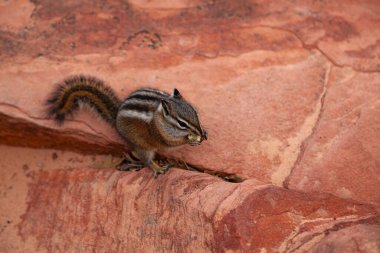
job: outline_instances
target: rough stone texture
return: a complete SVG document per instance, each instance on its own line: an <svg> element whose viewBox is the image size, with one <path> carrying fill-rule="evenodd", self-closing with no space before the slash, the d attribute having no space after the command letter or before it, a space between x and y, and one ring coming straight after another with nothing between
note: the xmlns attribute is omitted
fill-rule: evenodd
<svg viewBox="0 0 380 253"><path fill-rule="evenodd" d="M311 252L329 252L333 253L338 252L360 252L375 253L380 251L380 226L376 225L354 225L354 226L343 229L335 233L333 233L327 236L319 243L315 246Z"/></svg>
<svg viewBox="0 0 380 253"><path fill-rule="evenodd" d="M0 146L0 152L5 155L0 164L0 217L1 221L0 244L0 252L171 252L304 252L316 247L320 249L324 244L334 249L329 242L333 241L338 249L347 236L345 231L352 228L355 232L349 235L353 239L364 241L360 245L367 247L378 242L377 234L380 222L379 207L367 205L326 194L306 193L261 183L253 179L247 180L240 184L227 183L208 175L174 169L155 180L147 169L137 172L120 172L109 168L114 160L108 157L82 156L74 153L50 150L36 150ZM335 233L338 240L333 240ZM17 159L20 155L25 159Z"/></svg>
<svg viewBox="0 0 380 253"><path fill-rule="evenodd" d="M380 74L357 73L346 68L334 71L330 81L336 85L329 87L324 102L325 106L312 137L305 143L303 152L289 179L289 187L305 190L329 192L344 198L351 198L380 204L380 142L378 137L380 128L380 80Z"/></svg>
<svg viewBox="0 0 380 253"><path fill-rule="evenodd" d="M147 171L126 175L110 170L98 171L89 169L90 164L78 165L81 169L66 170L66 162L59 163L48 171L36 171L20 181L27 203L19 195L13 206L23 218L11 223L14 242L25 242L19 247L12 243L8 234L0 229L1 246L6 249L66 251L83 249L105 251L101 245L108 245L112 250L125 249L191 251L187 243L191 242L196 250L274 252L318 250L339 250L345 239L344 231L352 226L360 249L379 242L375 235L366 243L363 234L377 231L378 219L373 218L380 203L380 150L378 134L380 129L380 28L380 3L376 0L354 1L174 1L75 1L34 1L19 0L0 2L0 145L67 150L89 155L108 154L117 155L128 149L112 128L89 112L82 111L60 128L45 116L44 103L55 83L70 75L81 73L94 75L106 81L121 98L140 86L154 86L169 91L175 86L196 106L209 133L209 140L198 147L186 147L169 155L205 168L239 174L249 180L239 185L224 183L206 176L175 170L159 180L151 180ZM321 199L326 199L327 209L314 217L324 225L309 226L307 206L322 208ZM7 187L13 173L20 174L22 165L10 166L1 158L1 168L16 171L6 176L3 193L15 196ZM21 151L24 164L31 162L30 152L40 157L47 156L42 152L9 148L8 156ZM105 215L114 211L118 214L101 229L95 224L104 224ZM125 201L123 195L144 197L133 202L135 209L127 209L132 202ZM133 224L118 212L128 212L141 223ZM282 196L270 205L262 202L267 193L270 199ZM112 202L97 208L94 199ZM259 225L253 222L262 211L265 217ZM40 227L34 225L39 216L48 216L42 223ZM241 189L242 197L230 195L236 187ZM144 245L140 239L141 233L151 236ZM333 217L345 217L338 226ZM156 218L167 219L175 212L165 225ZM2 217L7 217L9 209L1 210ZM136 229L123 237L129 226ZM187 183L189 194L184 194L183 185ZM174 235L179 235L179 240L169 241ZM351 211L341 215L339 208ZM63 220L76 220L68 226ZM0 225L9 227L5 218ZM150 220L150 210L157 210ZM78 212L69 206L78 206ZM50 202L57 195L57 202Z"/></svg>

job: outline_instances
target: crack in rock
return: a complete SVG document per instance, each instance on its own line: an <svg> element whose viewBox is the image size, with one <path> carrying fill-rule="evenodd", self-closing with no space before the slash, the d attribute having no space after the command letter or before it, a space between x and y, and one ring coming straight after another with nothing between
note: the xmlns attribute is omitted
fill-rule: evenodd
<svg viewBox="0 0 380 253"><path fill-rule="evenodd" d="M254 27L258 27L269 28L271 29L289 33L291 34L302 44L302 48L309 51L311 50L315 50L317 51L327 59L330 63L336 67L343 68L350 68L354 70L359 73L380 73L380 71L376 70L368 70L358 69L358 68L351 65L345 64L340 64L318 46L316 43L310 44L305 43L299 35L295 32L291 30L285 28L272 26L268 25L260 25Z"/></svg>
<svg viewBox="0 0 380 253"><path fill-rule="evenodd" d="M322 92L321 92L314 109L312 113L306 117L303 124L300 129L296 135L287 139L288 147L280 155L281 160L282 162L278 168L272 173L271 178L272 183L278 186L287 186L287 181L296 165L299 163L300 159L302 159L305 142L312 136L318 123L320 119L321 113L323 108L324 100L327 90L327 85L329 78L331 67L330 62L327 66L325 73Z"/></svg>

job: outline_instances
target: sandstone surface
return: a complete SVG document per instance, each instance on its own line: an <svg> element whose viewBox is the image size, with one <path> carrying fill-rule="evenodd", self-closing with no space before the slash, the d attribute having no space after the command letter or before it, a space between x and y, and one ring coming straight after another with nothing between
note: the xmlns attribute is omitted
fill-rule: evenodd
<svg viewBox="0 0 380 253"><path fill-rule="evenodd" d="M34 1L18 0L0 2L0 124L2 209L0 215L0 249L7 251L115 251L236 252L317 252L353 249L352 240L359 245L355 250L373 252L380 246L378 237L380 194L380 5L376 0L354 1L263 1L259 0L217 1L118 1ZM60 127L46 117L45 102L55 84L76 73L96 76L110 85L121 99L140 86L151 86L170 91L175 87L196 106L210 138L199 147L187 147L165 154L206 169L237 174L247 180L240 184L231 184L207 175L175 169L157 180L152 180L147 170L124 174L114 170L116 158L129 149L113 129L89 111L81 111ZM38 168L27 174L23 165L32 163L36 158L49 160L49 169ZM72 160L50 160L51 152L77 157ZM94 166L92 159L103 161L100 166ZM7 203L18 211L13 214Z"/></svg>
<svg viewBox="0 0 380 253"><path fill-rule="evenodd" d="M315 246L311 252L378 252L380 248L379 239L380 231L380 227L377 225L355 225L348 228L343 229L336 233L329 235L325 238L316 246Z"/></svg>
<svg viewBox="0 0 380 253"><path fill-rule="evenodd" d="M0 152L5 155L1 162L0 178L2 183L0 200L2 204L0 208L1 216L0 251L5 252L155 252L229 252L263 252L304 252L312 249L319 250L326 246L340 249L345 240L353 239L364 242L361 245L375 252L380 219L378 207L343 199L327 194L307 193L262 183L253 179L247 180L239 184L228 183L208 175L174 169L155 180L147 169L137 172L122 172L110 169L114 160L106 156L81 156L75 153L50 150L35 150L0 146ZM345 232L351 229L356 233Z"/></svg>

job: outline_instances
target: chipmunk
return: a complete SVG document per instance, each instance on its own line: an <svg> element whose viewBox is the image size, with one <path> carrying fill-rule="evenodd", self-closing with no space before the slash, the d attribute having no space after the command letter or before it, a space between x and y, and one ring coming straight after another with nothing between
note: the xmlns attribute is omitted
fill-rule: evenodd
<svg viewBox="0 0 380 253"><path fill-rule="evenodd" d="M133 92L123 101L118 98L110 87L105 85L102 81L94 77L82 76L73 76L65 80L54 89L50 97L47 101L48 109L48 116L54 118L59 125L63 124L67 116L71 115L78 109L80 104L84 104L94 109L105 121L109 123L134 150L142 164L135 164L127 165L121 170L127 170L133 167L140 168L146 166L152 170L155 178L160 174L165 173L169 167L168 165L160 166L153 160L156 152L170 148L186 144L195 145L199 145L203 140L207 140L208 136L207 132L201 126L197 112L192 105L185 100L175 87L171 95L158 89L150 88L145 88L139 89Z"/></svg>

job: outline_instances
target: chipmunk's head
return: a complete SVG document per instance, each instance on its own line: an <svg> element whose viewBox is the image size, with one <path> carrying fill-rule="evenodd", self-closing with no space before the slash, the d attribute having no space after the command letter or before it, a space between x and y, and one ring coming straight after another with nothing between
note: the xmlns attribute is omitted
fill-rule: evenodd
<svg viewBox="0 0 380 253"><path fill-rule="evenodd" d="M198 115L196 111L191 104L190 104L185 100L177 89L174 89L172 95L162 100L157 110L158 117L155 120L160 122L156 126L161 134L170 146L176 146L186 144L194 145L199 145L203 140L207 140L208 136L207 132L201 126Z"/></svg>

